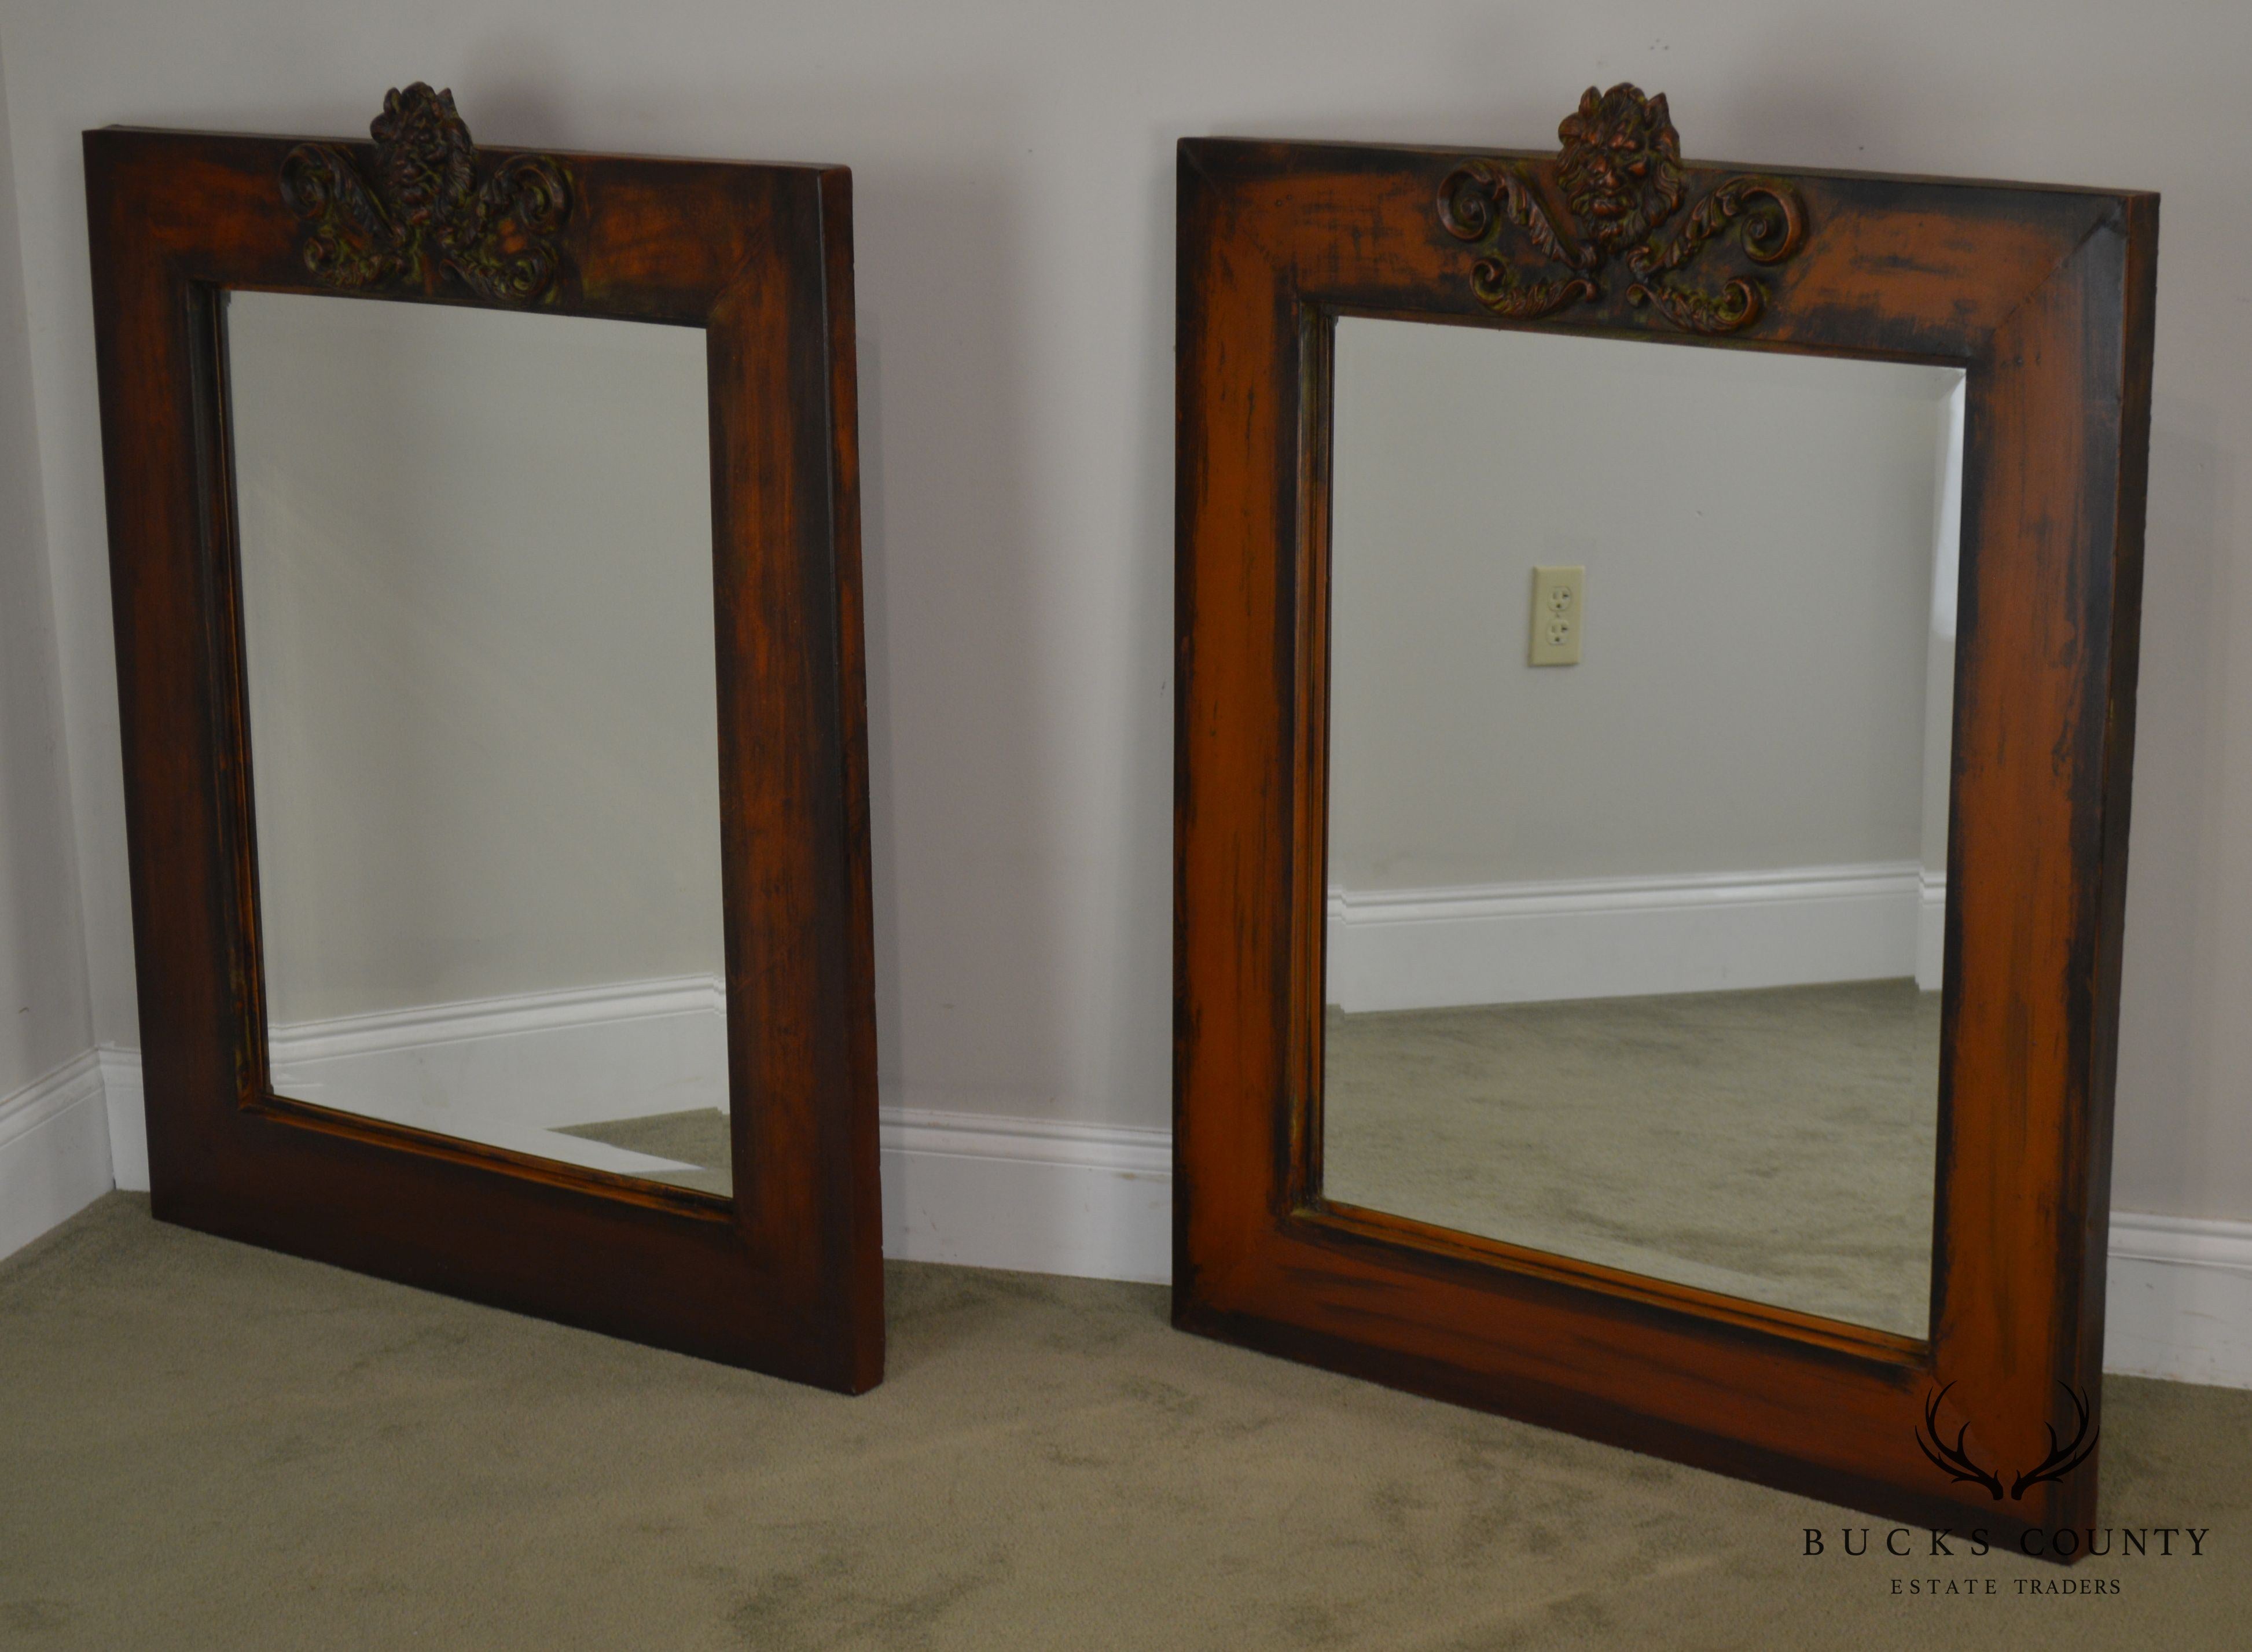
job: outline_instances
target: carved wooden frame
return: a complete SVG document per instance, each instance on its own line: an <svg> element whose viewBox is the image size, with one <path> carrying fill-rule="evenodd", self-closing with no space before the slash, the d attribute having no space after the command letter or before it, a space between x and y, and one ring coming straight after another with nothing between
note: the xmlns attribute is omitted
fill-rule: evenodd
<svg viewBox="0 0 2252 1652"><path fill-rule="evenodd" d="M2140 587L2157 216L2152 194L1681 164L1674 200L1605 241L1563 155L1190 138L1178 146L1175 1323L1187 1329L1934 1526L1979 1525L2039 1547L2040 1530L2086 1524L2096 1507L2094 1418L2082 1415L2083 1461L2043 1455L2085 1406L2100 1407L2114 1050ZM1328 394L1333 320L1341 313L1610 336L1728 335L1729 345L1964 365L1969 371L1931 1336L1871 1330L1324 1201L1320 1193L1321 1017L1326 767ZM1581 123L1644 121L1641 149L1672 142L1663 101L1582 101ZM1693 284L1706 303L1653 302L1651 273ZM1650 169L1609 183L1623 218Z"/></svg>
<svg viewBox="0 0 2252 1652"><path fill-rule="evenodd" d="M883 1340L858 530L850 173L839 169L475 149L448 96L420 86L390 95L372 144L108 128L84 136L152 1199L158 1218L364 1271L851 1392L881 1379ZM707 337L729 1067L734 1135L733 1198L587 1170L313 1106L274 1093L267 1062L226 382L226 294L230 288L370 295L699 327Z"/></svg>

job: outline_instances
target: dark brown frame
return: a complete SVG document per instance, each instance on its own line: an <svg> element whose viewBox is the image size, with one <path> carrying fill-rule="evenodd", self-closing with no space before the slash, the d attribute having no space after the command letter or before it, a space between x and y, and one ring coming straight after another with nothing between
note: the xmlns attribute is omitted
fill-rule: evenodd
<svg viewBox="0 0 2252 1652"><path fill-rule="evenodd" d="M1511 319L1473 292L1477 258L1514 259L1514 304L1547 265L1505 212L1449 229L1439 208L1470 163L1512 171L1560 217L1555 154L1192 139L1178 147L1175 1323L1242 1344L1932 1526L1978 1526L2043 1552L2039 1530L2089 1524L2096 1507L2096 1461L2003 1496L2075 1422L2067 1389L2100 1408L2113 1075L2147 446L2158 199L2146 194L1763 169L1798 205L1803 238L1784 261L1749 260L1783 239L1779 219L1713 239L1705 290L1744 273L1766 298L1749 320L1718 326L1733 346L1957 364L1969 369L1932 1330L1926 1343L1324 1202L1317 1163L1325 819L1328 345L1338 313L1679 338L1684 317L1629 298L1626 269L1595 270L1596 294ZM1745 175L1701 164L1685 169L1690 203ZM1997 1476L1991 1488L1942 1465L1954 1447Z"/></svg>
<svg viewBox="0 0 2252 1652"><path fill-rule="evenodd" d="M282 187L284 163L301 142L316 143L370 181L382 177L374 144L108 128L84 135L153 1211L160 1218L448 1293L850 1392L881 1380L883 1328L858 498L851 187L845 169L482 149L471 157L480 182L510 169L550 168L569 194L556 277L529 295L489 290L540 227L538 203L522 201L484 246L488 295L435 259L351 281L308 260L316 201ZM707 330L733 1197L729 1198L574 1168L309 1105L273 1093L267 1063L226 399L226 290L337 295L341 287L380 298L521 308Z"/></svg>

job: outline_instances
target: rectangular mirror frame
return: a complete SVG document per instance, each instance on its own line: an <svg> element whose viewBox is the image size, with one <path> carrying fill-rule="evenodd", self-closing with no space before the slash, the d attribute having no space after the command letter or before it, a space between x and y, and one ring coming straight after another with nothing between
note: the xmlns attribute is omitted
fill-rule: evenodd
<svg viewBox="0 0 2252 1652"><path fill-rule="evenodd" d="M883 1373L882 1279L858 526L850 174L844 169L477 149L480 177L545 163L566 178L571 207L552 235L561 272L522 303L479 295L456 268L424 259L424 277L320 281L308 260L318 201L282 182L301 142L374 177L374 144L108 128L84 135L152 1206L159 1218L389 1278L848 1392L873 1387ZM226 288L256 288L351 300L346 283L373 297L480 305L704 328L708 365L729 1082L735 1128L733 1199L566 1165L278 1097L268 1080L226 392ZM518 198L503 230L539 239ZM470 251L513 257L523 240Z"/></svg>
<svg viewBox="0 0 2252 1652"><path fill-rule="evenodd" d="M1660 304L1624 302L1630 276L1614 268L1608 299L1505 321L1473 294L1474 224L1447 225L1441 206L1468 166L1553 177L1554 155L1192 138L1178 147L1174 1323L1248 1346L1904 1519L2016 1535L2089 1522L2096 1510L2113 1082L2146 469L2158 202L2154 195L1762 168L1802 204L1805 238L1789 261L1756 269L1767 302L1725 344L1957 364L1969 370L1931 1333L1927 1342L1703 1291L1322 1200L1319 1161L1326 785L1328 339L1338 314L1681 339ZM2073 1395L2087 1405L2089 1456L2061 1477L2035 1478L2049 1444L2073 1435ZM1635 487L1631 420L1606 434L1619 488ZM1691 201L1744 178L1736 168L1684 167ZM1992 1482L1962 1477L1943 1448L1963 1441ZM1762 455L1744 454L1741 485L1761 487Z"/></svg>

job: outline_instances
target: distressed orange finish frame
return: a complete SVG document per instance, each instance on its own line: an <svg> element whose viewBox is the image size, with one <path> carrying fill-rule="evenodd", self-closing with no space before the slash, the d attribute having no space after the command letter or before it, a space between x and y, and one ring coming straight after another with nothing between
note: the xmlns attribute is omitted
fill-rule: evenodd
<svg viewBox="0 0 2252 1652"><path fill-rule="evenodd" d="M1473 254L1437 205L1467 161L1538 178L1554 198L1553 155L1208 139L1180 143L1178 184L1175 1322L1185 1329L1905 1519L2015 1535L2087 1523L2096 1507L2096 1461L2009 1498L1949 1477L1918 1441L1941 1427L2009 1472L2033 1467L2074 1422L2066 1387L2100 1408L2114 1048L2132 738L2158 207L2154 195L1762 168L1797 196L1804 241L1757 275L1764 301L1728 345L1962 364L1969 381L1931 1334L1922 1342L1328 1203L1319 1190L1320 1030L1325 829L1329 338L1338 313L1679 338L1680 322L1623 294L1512 322L1473 291ZM1687 166L1692 200L1738 170Z"/></svg>

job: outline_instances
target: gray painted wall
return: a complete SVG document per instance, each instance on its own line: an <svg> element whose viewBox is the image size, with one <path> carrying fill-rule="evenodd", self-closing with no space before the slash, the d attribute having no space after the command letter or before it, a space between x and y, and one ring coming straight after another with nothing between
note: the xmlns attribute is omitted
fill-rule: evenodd
<svg viewBox="0 0 2252 1652"><path fill-rule="evenodd" d="M2151 188L2165 191L2140 734L2121 1034L2116 1204L2151 1212L2252 1218L2252 1018L2242 1011L2252 943L2252 529L2239 483L2252 451L2252 309L2242 301L2252 251L2238 144L2214 141L2252 50L2252 12L2192 0L2035 0L1811 8L1799 0L1725 0L1696 14L1653 0L1567 10L1482 0L1167 0L1115 8L856 3L451 0L320 9L286 0L0 0L64 705L98 1037L136 1041L79 133L109 121L283 132L362 133L385 88L417 76L455 88L474 132L489 142L846 161L855 170L867 538L880 1065L891 1100L1158 1127L1170 1110L1174 141L1203 132L1547 147L1583 86L1630 78L1669 94L1690 156Z"/></svg>
<svg viewBox="0 0 2252 1652"><path fill-rule="evenodd" d="M43 515L15 188L4 92L0 92L0 1099L84 1052L93 1039L66 768L61 693Z"/></svg>
<svg viewBox="0 0 2252 1652"><path fill-rule="evenodd" d="M245 584L245 625L269 1014L277 1024L464 999L723 971L705 335L698 330L397 303L239 293L228 316Z"/></svg>
<svg viewBox="0 0 2252 1652"><path fill-rule="evenodd" d="M1331 885L1356 891L1915 861L1922 856L1935 505L1950 394L1960 370L1345 318L1338 326L1335 357ZM1587 568L1581 663L1536 669L1526 663L1532 568L1557 563ZM1943 773L1945 724L1932 758Z"/></svg>

